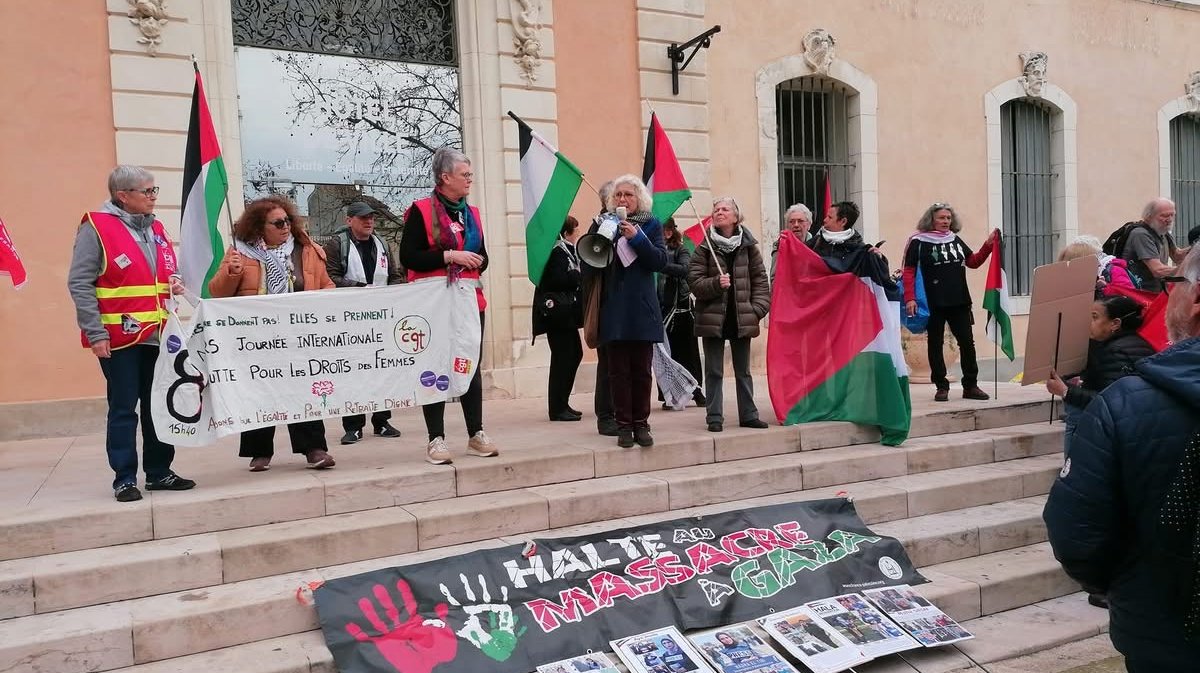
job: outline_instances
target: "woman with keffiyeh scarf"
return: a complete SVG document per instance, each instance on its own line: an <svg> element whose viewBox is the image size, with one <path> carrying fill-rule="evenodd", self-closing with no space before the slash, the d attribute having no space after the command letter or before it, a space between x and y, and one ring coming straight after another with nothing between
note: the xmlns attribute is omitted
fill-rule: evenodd
<svg viewBox="0 0 1200 673"><path fill-rule="evenodd" d="M324 251L313 243L300 224L295 206L283 196L274 195L250 202L234 226L234 245L226 254L219 269L208 285L212 297L285 294L300 291L333 288L334 284L327 274ZM287 424L293 452L306 455L308 468L325 470L337 464L328 453L324 424L320 420ZM239 456L251 458L249 471L260 472L269 470L273 452L274 426L242 432Z"/></svg>
<svg viewBox="0 0 1200 673"><path fill-rule="evenodd" d="M473 180L471 161L465 154L452 148L442 146L432 157L432 169L435 186L430 196L414 202L406 213L404 230L399 249L399 261L408 271L408 281L431 277L444 277L447 282L467 282L475 284L482 331L486 304L479 277L489 264L479 211L466 202ZM476 359L475 370L467 391L459 398L468 434L468 453L480 457L494 457L500 452L483 430L480 356ZM427 461L436 465L452 463L452 457L445 444L444 402L424 405L422 410L428 433Z"/></svg>
<svg viewBox="0 0 1200 673"><path fill-rule="evenodd" d="M915 315L915 270L920 266L930 309L928 328L928 356L936 389L935 401L948 401L949 387L943 353L944 332L947 324L959 345L964 399L987 400L990 396L977 386L978 367L972 329L973 320L972 302L966 280L965 268L978 268L990 256L999 231L993 231L978 252L974 252L957 234L962 228L954 209L945 203L935 203L927 209L906 245L903 278L908 315Z"/></svg>

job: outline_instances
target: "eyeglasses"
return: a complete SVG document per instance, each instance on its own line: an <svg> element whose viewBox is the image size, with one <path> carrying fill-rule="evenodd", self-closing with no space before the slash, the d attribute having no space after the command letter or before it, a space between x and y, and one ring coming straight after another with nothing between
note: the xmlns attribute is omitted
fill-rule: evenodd
<svg viewBox="0 0 1200 673"><path fill-rule="evenodd" d="M285 217L280 219L268 221L267 223L279 229L283 229L288 227L290 225L291 221L290 217Z"/></svg>
<svg viewBox="0 0 1200 673"><path fill-rule="evenodd" d="M1163 283L1165 292L1168 294L1173 290L1175 285L1183 283L1188 283L1192 281L1184 276L1169 276L1161 279L1162 284Z"/></svg>
<svg viewBox="0 0 1200 673"><path fill-rule="evenodd" d="M940 202L936 202L930 205L930 210L952 209L949 203Z"/></svg>
<svg viewBox="0 0 1200 673"><path fill-rule="evenodd" d="M148 197L157 196L160 190L159 186L156 186L143 189L133 189L121 190L124 191L138 193Z"/></svg>

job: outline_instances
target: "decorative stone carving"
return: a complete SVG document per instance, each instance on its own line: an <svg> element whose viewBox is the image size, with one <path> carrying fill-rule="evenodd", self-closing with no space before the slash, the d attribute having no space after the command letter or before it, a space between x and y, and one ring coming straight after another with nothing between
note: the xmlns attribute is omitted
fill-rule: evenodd
<svg viewBox="0 0 1200 673"><path fill-rule="evenodd" d="M1200 112L1200 71L1195 71L1190 74L1188 81L1185 86L1186 90L1186 97L1190 102L1194 112Z"/></svg>
<svg viewBox="0 0 1200 673"><path fill-rule="evenodd" d="M131 23L135 25L142 36L136 41L145 46L150 56L156 56L158 48L162 41L162 32L168 23L166 11L166 0L127 0L131 7L128 12Z"/></svg>
<svg viewBox="0 0 1200 673"><path fill-rule="evenodd" d="M540 20L541 0L512 0L512 22L515 50L514 59L520 69L522 76L530 86L537 78L536 70L541 64L541 51L542 47L539 35L543 27Z"/></svg>
<svg viewBox="0 0 1200 673"><path fill-rule="evenodd" d="M1023 75L1018 80L1024 88L1029 97L1041 97L1047 78L1048 55L1044 52L1036 51L1020 53Z"/></svg>
<svg viewBox="0 0 1200 673"><path fill-rule="evenodd" d="M816 74L827 75L830 67L835 59L834 46L836 42L830 33L824 29L817 28L812 30L804 36L802 43L804 50L804 57L806 62Z"/></svg>

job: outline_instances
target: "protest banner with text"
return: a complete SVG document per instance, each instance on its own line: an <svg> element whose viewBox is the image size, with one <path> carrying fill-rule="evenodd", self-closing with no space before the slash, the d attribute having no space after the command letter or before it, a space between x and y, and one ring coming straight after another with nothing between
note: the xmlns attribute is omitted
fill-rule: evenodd
<svg viewBox="0 0 1200 673"><path fill-rule="evenodd" d="M874 587L927 582L915 570L898 540L872 534L847 499L827 499L754 508L675 520L569 538L536 539L527 547L519 544L330 580L314 591L320 624L337 666L344 673L525 673L549 662L607 648L610 641L670 625L686 630L734 624L818 599Z"/></svg>
<svg viewBox="0 0 1200 673"><path fill-rule="evenodd" d="M180 446L205 446L224 436L271 425L414 407L446 400L464 394L479 363L481 332L474 288L466 283L447 284L443 278L382 288L344 289L290 294L201 300L188 327L172 314L162 335L152 394L152 414L156 431L161 440Z"/></svg>

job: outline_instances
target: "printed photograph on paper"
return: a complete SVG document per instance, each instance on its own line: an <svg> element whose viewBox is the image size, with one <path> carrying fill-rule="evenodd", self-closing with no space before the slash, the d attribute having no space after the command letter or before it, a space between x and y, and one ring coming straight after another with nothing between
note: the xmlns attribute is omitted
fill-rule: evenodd
<svg viewBox="0 0 1200 673"><path fill-rule="evenodd" d="M837 597L810 602L806 605L813 613L872 658L887 654L921 647L920 643L907 634L876 609L860 594L846 594Z"/></svg>
<svg viewBox="0 0 1200 673"><path fill-rule="evenodd" d="M733 625L687 636L692 643L719 673L798 673L796 669L750 628L745 625Z"/></svg>
<svg viewBox="0 0 1200 673"><path fill-rule="evenodd" d="M536 669L537 673L587 673L591 672L602 673L619 673L613 661L605 653L592 653L563 660L540 666Z"/></svg>
<svg viewBox="0 0 1200 673"><path fill-rule="evenodd" d="M667 627L611 642L614 650L632 673L714 673L702 657L680 633L675 627Z"/></svg>
<svg viewBox="0 0 1200 673"><path fill-rule="evenodd" d="M863 591L863 595L910 635L926 647L935 647L973 638L974 636L942 611L907 585Z"/></svg>
<svg viewBox="0 0 1200 673"><path fill-rule="evenodd" d="M758 622L773 639L814 673L838 673L873 658L826 623L807 607L799 607L794 609L760 618Z"/></svg>

